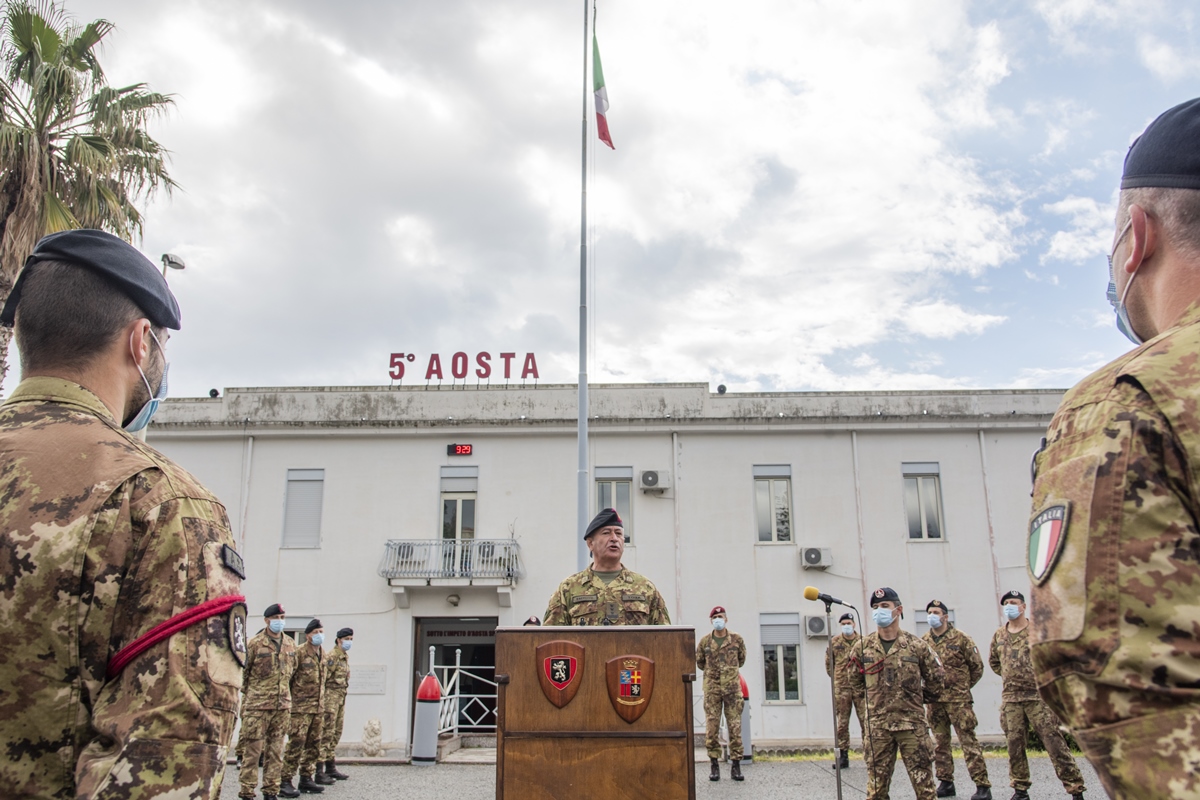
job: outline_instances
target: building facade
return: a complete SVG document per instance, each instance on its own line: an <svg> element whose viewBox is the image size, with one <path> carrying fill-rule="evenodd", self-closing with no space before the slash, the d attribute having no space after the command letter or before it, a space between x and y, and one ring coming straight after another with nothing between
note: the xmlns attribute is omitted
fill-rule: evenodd
<svg viewBox="0 0 1200 800"><path fill-rule="evenodd" d="M1012 587L1026 592L1025 543L1030 491L1030 460L1063 393L1056 391L809 393L712 393L705 384L596 385L590 388L591 506L616 506L627 522L626 566L651 578L666 599L673 622L707 630L710 607L727 607L730 627L745 637L755 743L811 743L832 738L832 711L823 658L828 639L823 605L802 598L808 584L858 607L870 632L868 592L885 585L895 588L905 603L905 629L924 633L924 605L935 597L950 606L954 622L984 646L1001 622L997 595ZM494 662L494 628L542 615L558 581L577 570L576 386L483 387L479 386L229 389L223 397L165 402L148 434L150 443L195 473L226 504L246 565L251 620L272 602L282 603L294 628L318 616L328 632L347 625L356 631L344 741L358 742L368 720L379 720L384 743L400 750L409 742L416 683L431 663L472 665L483 675ZM999 734L1000 680L989 672L975 691L981 733ZM487 700L463 712L463 726L488 726Z"/></svg>

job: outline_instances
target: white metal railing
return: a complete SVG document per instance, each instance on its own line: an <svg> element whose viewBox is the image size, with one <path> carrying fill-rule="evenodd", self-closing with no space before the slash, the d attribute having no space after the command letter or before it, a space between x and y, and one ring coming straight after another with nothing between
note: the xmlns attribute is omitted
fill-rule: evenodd
<svg viewBox="0 0 1200 800"><path fill-rule="evenodd" d="M513 539L494 540L486 539L446 539L442 540L390 540L386 542L385 551L377 573L387 579L407 578L430 579L438 578L503 579L515 582L524 576L519 544Z"/></svg>
<svg viewBox="0 0 1200 800"><path fill-rule="evenodd" d="M458 734L460 727L469 728L476 732L496 732L496 719L497 686L494 666L462 667L461 662L461 649L455 650L455 663L451 665L435 665L436 647L430 645L429 654L431 670L441 685L442 696L439 711L439 734L446 733ZM463 677L490 687L490 693L464 692ZM491 678L484 676L490 674Z"/></svg>

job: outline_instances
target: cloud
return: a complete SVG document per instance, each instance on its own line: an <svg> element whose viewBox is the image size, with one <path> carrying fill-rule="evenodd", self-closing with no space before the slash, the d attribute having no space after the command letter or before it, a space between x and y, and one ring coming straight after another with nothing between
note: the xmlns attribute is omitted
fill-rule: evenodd
<svg viewBox="0 0 1200 800"><path fill-rule="evenodd" d="M1057 231L1051 236L1048 248L1038 259L1042 265L1052 261L1065 261L1073 263L1082 263L1107 254L1114 233L1113 228L1115 206L1101 203L1091 197L1069 196L1064 199L1043 205L1043 210L1054 215L1067 217L1071 229Z"/></svg>

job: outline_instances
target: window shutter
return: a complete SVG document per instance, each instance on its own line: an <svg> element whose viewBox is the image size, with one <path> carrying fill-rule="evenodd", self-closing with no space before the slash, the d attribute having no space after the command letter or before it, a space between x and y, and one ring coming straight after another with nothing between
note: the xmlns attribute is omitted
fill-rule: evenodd
<svg viewBox="0 0 1200 800"><path fill-rule="evenodd" d="M324 470L320 469L288 470L282 547L288 548L320 548L320 536L323 501L323 488Z"/></svg>

